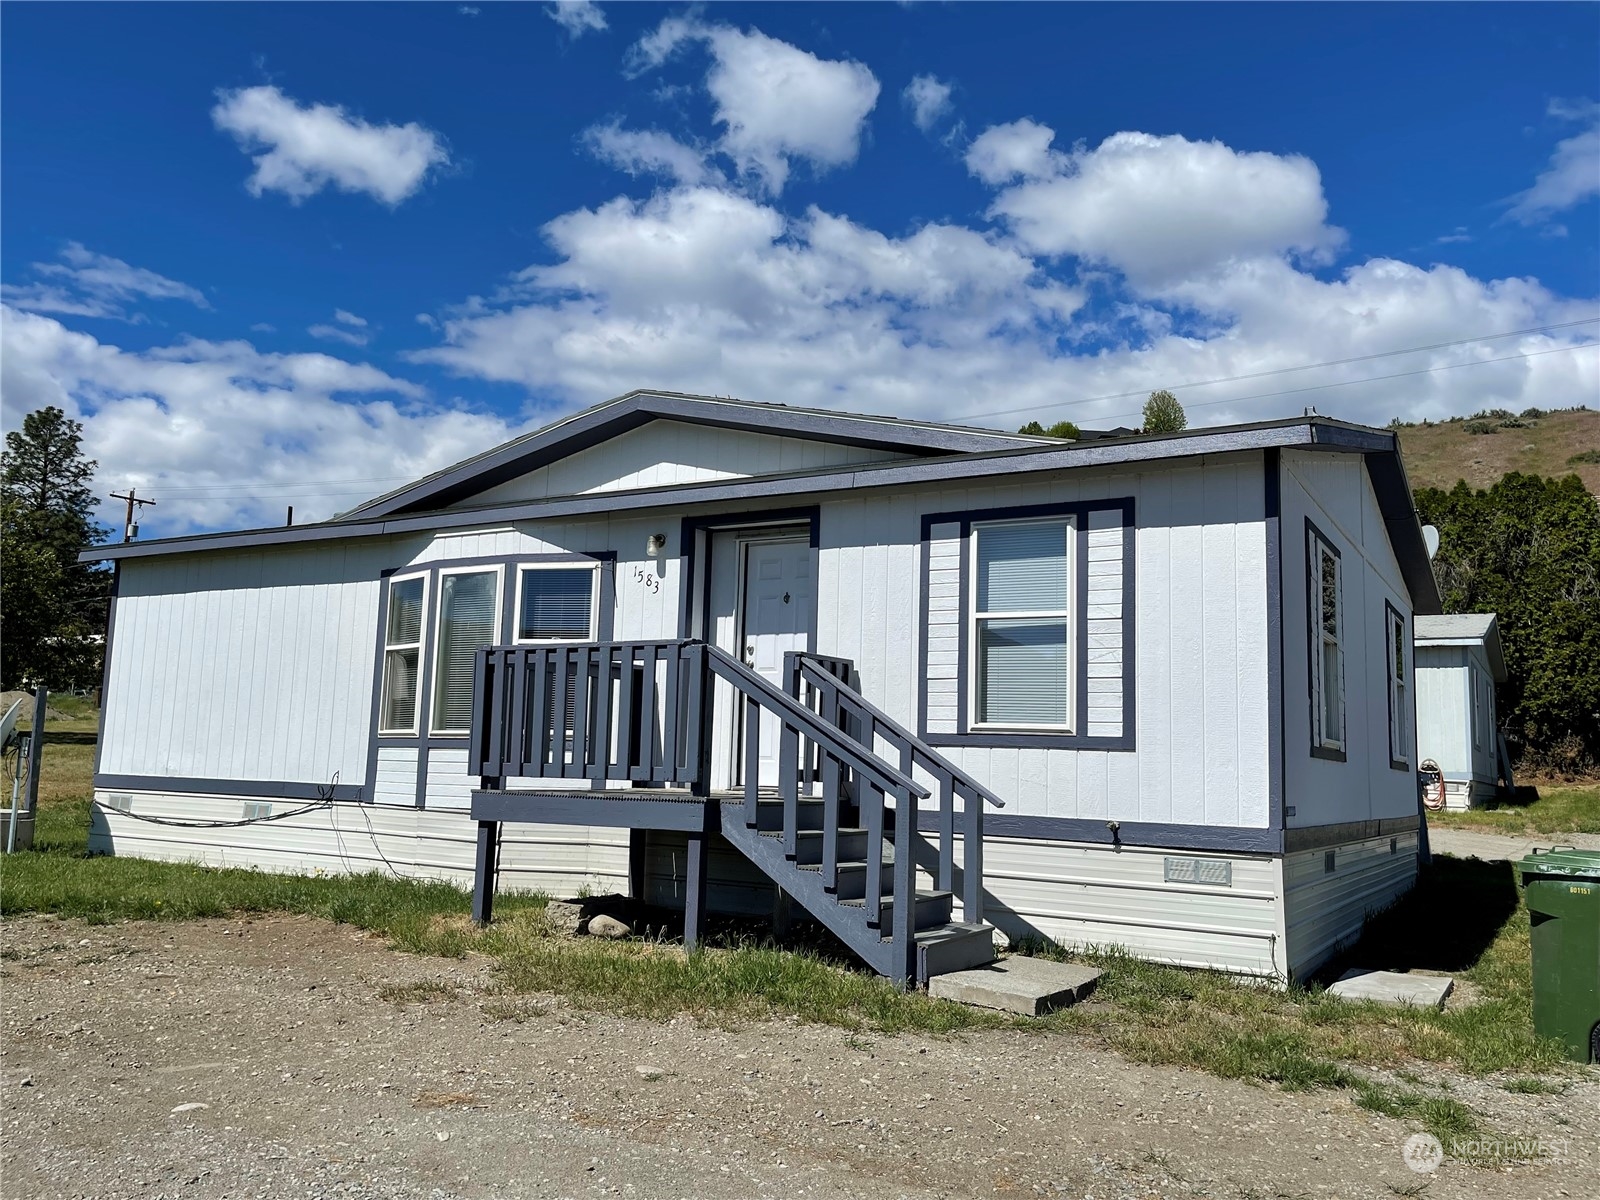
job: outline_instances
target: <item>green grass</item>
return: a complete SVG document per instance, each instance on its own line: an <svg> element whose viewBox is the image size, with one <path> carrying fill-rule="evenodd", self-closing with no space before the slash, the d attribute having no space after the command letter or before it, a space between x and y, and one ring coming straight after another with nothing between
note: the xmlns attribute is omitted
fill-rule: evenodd
<svg viewBox="0 0 1600 1200"><path fill-rule="evenodd" d="M1026 952L1096 964L1106 972L1092 1001L1033 1022L897 991L824 940L799 951L777 945L746 924L715 928L705 951L691 955L667 942L570 939L549 934L540 897L501 896L494 926L479 931L468 921L469 896L456 887L382 875L306 877L86 855L92 746L47 744L35 850L6 859L0 872L0 912L46 912L89 921L178 920L252 912L287 912L319 917L382 933L401 950L458 957L472 950L492 956L500 992L484 1001L484 1014L520 1021L538 1011L516 997L553 993L575 1008L659 1020L686 1012L716 1023L791 1018L845 1028L857 1040L867 1033L955 1034L983 1029L1072 1034L1093 1039L1140 1063L1201 1069L1217 1076L1275 1084L1287 1090L1345 1089L1359 1105L1427 1129L1443 1140L1475 1134L1477 1116L1449 1097L1377 1082L1371 1072L1385 1071L1427 1088L1405 1065L1427 1061L1479 1076L1516 1073L1506 1089L1530 1093L1562 1086L1539 1077L1563 1069L1559 1048L1532 1034L1528 918L1509 864L1440 858L1399 905L1371 921L1363 939L1343 960L1371 967L1449 971L1476 991L1479 1003L1442 1012L1343 1002L1316 986L1280 991L1247 985L1221 974L1151 964L1113 950L1067 951L1045 943ZM379 995L398 1004L457 998L454 987L428 983L385 987Z"/></svg>
<svg viewBox="0 0 1600 1200"><path fill-rule="evenodd" d="M1429 826L1505 834L1511 836L1557 835L1567 833L1600 833L1600 785L1542 785L1538 788L1519 787L1515 796L1500 801L1493 806L1461 812L1429 813Z"/></svg>

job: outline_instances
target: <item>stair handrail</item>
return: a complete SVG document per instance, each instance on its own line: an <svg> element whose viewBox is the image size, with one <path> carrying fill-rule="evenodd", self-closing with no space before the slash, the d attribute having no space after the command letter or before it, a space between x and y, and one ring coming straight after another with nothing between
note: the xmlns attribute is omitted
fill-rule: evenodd
<svg viewBox="0 0 1600 1200"><path fill-rule="evenodd" d="M930 798L931 791L881 758L836 726L831 726L810 709L791 697L740 661L718 647L707 644L708 664L714 673L748 695L753 692L768 707L777 711L810 740L822 746L855 770L869 777L880 790L893 792L904 789L917 799Z"/></svg>
<svg viewBox="0 0 1600 1200"><path fill-rule="evenodd" d="M847 703L860 710L877 726L882 726L911 746L915 753L940 770L948 772L956 782L960 783L997 808L1005 808L1005 801L939 752L923 739L909 730L870 701L845 678L828 669L822 662L851 663L848 659L818 655L808 652L790 652L798 662L804 680L814 686L838 686L849 693ZM857 742L871 753L870 744Z"/></svg>
<svg viewBox="0 0 1600 1200"><path fill-rule="evenodd" d="M963 920L975 924L983 921L983 804L1005 807L1005 801L868 700L849 682L853 664L846 659L803 652L785 654L785 678L796 695L802 679L821 695L823 710L836 718L852 715L866 727L861 738L851 738L876 758L876 741L880 734L901 750L901 769L909 775L918 762L941 783L936 824L938 839L935 881L939 890L955 890L955 797L963 798ZM918 817L914 806L908 822L915 837Z"/></svg>

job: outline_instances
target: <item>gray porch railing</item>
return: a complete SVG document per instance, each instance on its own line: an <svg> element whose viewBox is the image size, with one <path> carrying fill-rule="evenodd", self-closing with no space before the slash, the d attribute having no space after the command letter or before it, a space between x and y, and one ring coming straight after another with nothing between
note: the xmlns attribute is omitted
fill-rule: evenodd
<svg viewBox="0 0 1600 1200"><path fill-rule="evenodd" d="M812 764L823 806L822 869L827 890L837 891L842 811L847 805L865 834L864 933L892 943L892 976L915 979L916 943L915 845L923 840L914 815L930 791L841 728L839 722L810 708L714 646L691 640L486 648L476 658L469 772L481 776L484 789L499 789L509 778L567 779L678 787L710 800L711 728L738 730L734 753L742 781L726 799L739 804L746 829L759 830L761 802L772 793L760 785L762 715L776 718L779 738L776 789L782 809L781 842L784 855L799 871L800 801L817 799L801 781L801 763ZM717 678L731 686L734 711L716 719ZM887 873L884 862L890 813L906 815L892 824L893 864ZM877 713L851 691L842 702L849 712ZM957 791L947 785L941 795L942 808L950 809ZM953 810L941 816L942 827L953 826ZM881 929L888 909L890 930Z"/></svg>
<svg viewBox="0 0 1600 1200"><path fill-rule="evenodd" d="M935 886L941 891L954 891L954 846L956 823L956 800L960 798L963 845L963 920L973 923L982 922L983 804L1005 807L1002 799L869 701L854 686L854 664L850 659L799 652L785 653L784 674L789 694L811 707L829 724L838 726L875 758L880 738L893 749L901 773L909 778L918 767L936 780L938 853ZM827 778L828 766L821 764L823 789L841 787L841 781ZM916 824L915 810L910 810L907 823ZM824 874L827 879L830 866L825 861Z"/></svg>

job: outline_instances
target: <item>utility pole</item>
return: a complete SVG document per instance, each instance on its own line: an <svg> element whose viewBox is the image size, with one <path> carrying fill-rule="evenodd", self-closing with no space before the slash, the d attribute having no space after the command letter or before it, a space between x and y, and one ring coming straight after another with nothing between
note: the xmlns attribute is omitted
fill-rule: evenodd
<svg viewBox="0 0 1600 1200"><path fill-rule="evenodd" d="M125 542L136 538L138 533L138 526L135 520L135 506L156 505L156 501L137 497L136 489L130 486L129 492L125 494L112 493L110 498L126 500L126 511L124 537Z"/></svg>

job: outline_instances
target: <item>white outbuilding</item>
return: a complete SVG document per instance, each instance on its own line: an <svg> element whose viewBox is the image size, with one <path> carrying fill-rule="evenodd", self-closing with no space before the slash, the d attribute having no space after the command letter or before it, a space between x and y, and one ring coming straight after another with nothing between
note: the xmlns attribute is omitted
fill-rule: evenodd
<svg viewBox="0 0 1600 1200"><path fill-rule="evenodd" d="M1509 787L1512 778L1497 720L1495 686L1508 678L1495 613L1447 614L1415 617L1417 739L1419 760L1436 763L1442 780L1443 804L1438 803L1437 792L1430 793L1431 806L1457 811L1480 806L1495 796L1503 781Z"/></svg>

